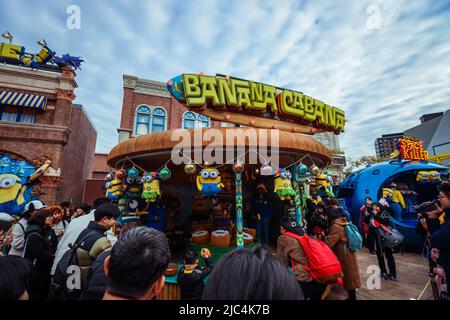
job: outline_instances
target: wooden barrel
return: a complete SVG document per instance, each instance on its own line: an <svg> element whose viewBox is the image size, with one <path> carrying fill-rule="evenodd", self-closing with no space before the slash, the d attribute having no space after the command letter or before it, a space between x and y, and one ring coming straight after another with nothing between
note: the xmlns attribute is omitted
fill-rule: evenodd
<svg viewBox="0 0 450 320"><path fill-rule="evenodd" d="M254 239L254 238L251 234L244 232L244 245L249 245L253 243Z"/></svg>
<svg viewBox="0 0 450 320"><path fill-rule="evenodd" d="M213 246L222 247L229 247L230 245L230 240L231 236L229 232L225 230L215 230L217 231L213 231L211 235L211 243L209 243Z"/></svg>
<svg viewBox="0 0 450 320"><path fill-rule="evenodd" d="M256 229L250 228L244 228L243 231L244 229L244 233L246 233L250 235L254 238L256 237Z"/></svg>
<svg viewBox="0 0 450 320"><path fill-rule="evenodd" d="M192 234L192 238L193 242L199 245L207 244L208 243L210 238L209 235L208 231L204 230L199 230L201 231L197 231Z"/></svg>

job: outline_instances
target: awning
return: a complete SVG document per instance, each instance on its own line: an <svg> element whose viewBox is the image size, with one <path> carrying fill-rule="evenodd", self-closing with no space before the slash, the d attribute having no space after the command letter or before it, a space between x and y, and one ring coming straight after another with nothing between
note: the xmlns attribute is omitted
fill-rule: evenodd
<svg viewBox="0 0 450 320"><path fill-rule="evenodd" d="M0 104L10 105L41 109L45 111L47 104L47 97L45 96L29 94L9 91L4 90L0 92Z"/></svg>

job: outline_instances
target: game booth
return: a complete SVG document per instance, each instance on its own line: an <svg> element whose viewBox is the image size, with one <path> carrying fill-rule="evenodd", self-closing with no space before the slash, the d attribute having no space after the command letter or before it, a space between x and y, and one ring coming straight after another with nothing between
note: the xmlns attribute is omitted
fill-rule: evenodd
<svg viewBox="0 0 450 320"><path fill-rule="evenodd" d="M167 86L172 95L190 109L216 120L238 124L246 127L234 127L179 129L142 135L123 141L113 148L108 156L108 164L112 170L107 176L106 195L119 205L122 214L118 223L137 220L146 225L165 232L169 240L173 260L166 273L166 286L157 299L180 299L180 290L176 283L176 276L186 249L194 249L198 253L205 247L211 251L213 262L217 263L221 256L235 248L255 246L260 240L255 231L259 217L253 206L259 188L266 192L268 202L272 209L271 234L276 239L281 217L287 215L302 224L306 198L313 186L310 181L317 177L320 181L331 160L330 151L321 143L309 135L318 132L331 131L342 132L345 121L343 111L297 92L224 76L182 75L168 81ZM303 116L307 111L311 113L307 121Z"/></svg>
<svg viewBox="0 0 450 320"><path fill-rule="evenodd" d="M365 198L369 197L374 201L385 201L391 215L391 219L396 228L405 236L404 245L421 249L424 240L416 231L417 219L417 208L423 202L436 200L438 193L437 186L444 181L448 181L449 176L448 167L429 161L427 152L423 150L422 142L412 137L403 137L398 143L398 150L391 154L391 160L368 166L349 175L339 186L338 197L344 198L346 205L350 210L355 224L361 222L360 208L365 202Z"/></svg>

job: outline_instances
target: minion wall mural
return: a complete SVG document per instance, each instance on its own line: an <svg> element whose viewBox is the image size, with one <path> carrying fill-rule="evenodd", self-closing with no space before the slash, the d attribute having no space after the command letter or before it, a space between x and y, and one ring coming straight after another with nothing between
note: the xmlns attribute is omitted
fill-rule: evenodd
<svg viewBox="0 0 450 320"><path fill-rule="evenodd" d="M24 210L25 204L32 200L37 199L37 197L32 194L33 189L32 184L35 179L41 174L36 175L37 170L32 164L22 160L17 160L6 154L0 154L0 211L12 215L16 215L20 216ZM30 177L34 177L34 179L30 179Z"/></svg>

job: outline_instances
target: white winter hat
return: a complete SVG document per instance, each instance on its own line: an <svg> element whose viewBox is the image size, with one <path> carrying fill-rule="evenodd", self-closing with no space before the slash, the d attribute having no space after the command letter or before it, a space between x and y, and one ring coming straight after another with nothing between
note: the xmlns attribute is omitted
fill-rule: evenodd
<svg viewBox="0 0 450 320"><path fill-rule="evenodd" d="M0 221L12 222L14 220L12 216L6 213L0 212Z"/></svg>
<svg viewBox="0 0 450 320"><path fill-rule="evenodd" d="M46 207L46 205L42 202L39 200L33 200L26 204L24 211L26 212L32 209L32 211L39 210Z"/></svg>

